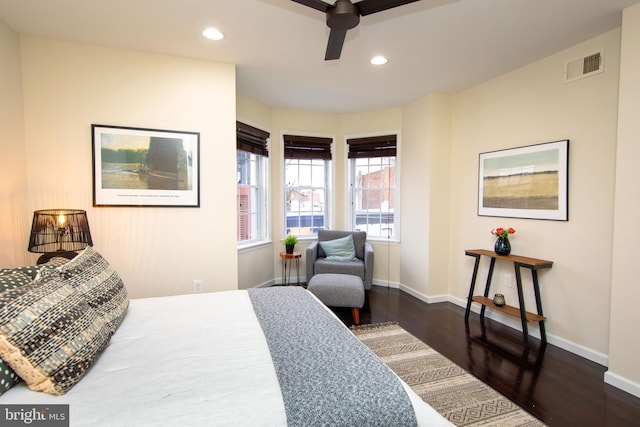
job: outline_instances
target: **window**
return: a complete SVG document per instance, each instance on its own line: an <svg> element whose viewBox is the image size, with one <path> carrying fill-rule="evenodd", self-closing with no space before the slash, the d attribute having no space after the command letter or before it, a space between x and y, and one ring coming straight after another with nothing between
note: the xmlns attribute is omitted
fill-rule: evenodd
<svg viewBox="0 0 640 427"><path fill-rule="evenodd" d="M367 237L373 239L398 239L398 216L395 211L398 201L399 192L396 186L397 180L396 148L397 142L397 135L387 135L374 137L347 139L350 171L350 179L352 215L352 228L358 230L367 232Z"/></svg>
<svg viewBox="0 0 640 427"><path fill-rule="evenodd" d="M269 133L265 132L237 121L237 243L243 244L266 240L268 227L267 220L267 197L268 191L267 187L268 143Z"/></svg>
<svg viewBox="0 0 640 427"><path fill-rule="evenodd" d="M301 236L312 236L320 229L326 228L328 224L328 198L331 156L331 146L332 140L328 138L284 135L285 187L285 232Z"/></svg>

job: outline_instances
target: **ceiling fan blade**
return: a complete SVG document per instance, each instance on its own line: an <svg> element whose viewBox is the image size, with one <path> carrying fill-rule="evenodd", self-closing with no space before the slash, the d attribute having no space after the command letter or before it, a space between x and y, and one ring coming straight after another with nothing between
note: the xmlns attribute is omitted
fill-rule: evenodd
<svg viewBox="0 0 640 427"><path fill-rule="evenodd" d="M331 29L328 42L325 56L325 60L335 60L340 58L341 52L344 42L346 35L347 30Z"/></svg>
<svg viewBox="0 0 640 427"><path fill-rule="evenodd" d="M361 15L364 16L393 8L414 2L418 1L420 0L363 0L356 3L356 4L360 10Z"/></svg>
<svg viewBox="0 0 640 427"><path fill-rule="evenodd" d="M293 1L300 4L304 5L322 12L327 12L327 11L332 5L324 2L320 0L291 0Z"/></svg>

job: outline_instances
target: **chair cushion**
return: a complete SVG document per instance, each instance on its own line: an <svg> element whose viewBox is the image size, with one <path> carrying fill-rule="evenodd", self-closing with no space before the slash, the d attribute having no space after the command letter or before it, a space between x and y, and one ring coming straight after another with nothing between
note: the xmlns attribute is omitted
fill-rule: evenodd
<svg viewBox="0 0 640 427"><path fill-rule="evenodd" d="M335 261L324 258L318 258L314 265L314 271L315 275L320 274L334 273L339 274L347 274L357 276L362 280L364 280L365 271L364 262L356 258L354 261Z"/></svg>
<svg viewBox="0 0 640 427"><path fill-rule="evenodd" d="M326 241L319 242L320 245L328 260L339 261L351 261L356 258L354 245L352 236L349 235L342 238Z"/></svg>

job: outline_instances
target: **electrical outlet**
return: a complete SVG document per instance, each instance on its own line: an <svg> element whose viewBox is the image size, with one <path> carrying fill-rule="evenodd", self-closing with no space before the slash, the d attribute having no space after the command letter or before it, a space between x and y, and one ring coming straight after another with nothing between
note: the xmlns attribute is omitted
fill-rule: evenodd
<svg viewBox="0 0 640 427"><path fill-rule="evenodd" d="M193 292L196 293L201 293L202 291L202 280L198 279L194 279L196 280L193 280Z"/></svg>
<svg viewBox="0 0 640 427"><path fill-rule="evenodd" d="M506 275L503 277L503 281L504 287L509 288L513 287L512 286L512 276L510 275Z"/></svg>

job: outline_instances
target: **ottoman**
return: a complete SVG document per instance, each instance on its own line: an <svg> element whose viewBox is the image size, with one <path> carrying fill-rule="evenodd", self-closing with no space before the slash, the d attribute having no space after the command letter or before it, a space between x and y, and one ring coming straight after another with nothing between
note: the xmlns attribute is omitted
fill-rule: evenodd
<svg viewBox="0 0 640 427"><path fill-rule="evenodd" d="M308 282L307 289L326 305L332 307L348 307L352 309L353 320L356 325L360 324L359 309L364 306L365 298L364 286L360 277L346 274L339 274L327 273L314 275Z"/></svg>

